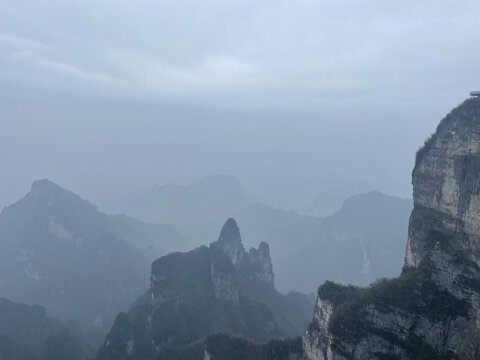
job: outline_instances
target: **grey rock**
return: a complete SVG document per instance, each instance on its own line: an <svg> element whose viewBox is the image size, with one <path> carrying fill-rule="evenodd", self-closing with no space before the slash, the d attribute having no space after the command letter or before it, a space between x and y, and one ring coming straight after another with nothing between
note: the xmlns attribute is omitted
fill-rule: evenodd
<svg viewBox="0 0 480 360"><path fill-rule="evenodd" d="M227 220L222 229L218 241L217 239L216 245L227 255L231 262L235 265L241 262L245 256L246 253L242 243L239 229L234 219L231 218Z"/></svg>

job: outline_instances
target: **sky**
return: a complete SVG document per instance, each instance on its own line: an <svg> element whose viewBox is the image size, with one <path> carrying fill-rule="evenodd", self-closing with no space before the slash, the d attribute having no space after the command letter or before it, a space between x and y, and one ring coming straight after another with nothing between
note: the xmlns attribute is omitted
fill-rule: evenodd
<svg viewBox="0 0 480 360"><path fill-rule="evenodd" d="M300 189L311 188L311 193L341 182L380 178L397 185L396 195L408 196L408 187L415 152L447 112L466 98L471 90L480 89L478 62L480 55L480 2L476 0L363 1L351 0L240 1L186 0L165 1L87 0L78 1L42 0L1 0L0 9L0 208L22 197L34 179L48 178L98 204L103 209L115 212L127 207L128 203L155 184L192 182L200 177L220 173L235 175L253 192L279 206L294 206L286 199Z"/></svg>

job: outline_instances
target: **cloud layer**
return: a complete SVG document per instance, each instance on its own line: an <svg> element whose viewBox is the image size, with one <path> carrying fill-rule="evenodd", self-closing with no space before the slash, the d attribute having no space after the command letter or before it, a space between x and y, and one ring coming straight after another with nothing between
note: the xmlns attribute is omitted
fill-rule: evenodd
<svg viewBox="0 0 480 360"><path fill-rule="evenodd" d="M471 0L451 1L428 0L411 2L306 0L256 1L185 0L169 1L61 1L57 0L41 1L5 0L0 7L0 50L2 57L0 76L6 82L60 91L124 99L170 100L221 106L277 106L314 109L347 101L357 104L378 96L408 102L428 94L439 95L472 88L480 82L480 75L477 70L480 53L480 3Z"/></svg>

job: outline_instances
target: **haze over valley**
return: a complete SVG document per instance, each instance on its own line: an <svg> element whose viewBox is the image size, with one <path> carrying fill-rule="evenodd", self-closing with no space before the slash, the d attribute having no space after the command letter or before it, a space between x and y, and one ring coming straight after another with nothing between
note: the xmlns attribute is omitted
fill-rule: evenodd
<svg viewBox="0 0 480 360"><path fill-rule="evenodd" d="M0 360L480 360L480 73L477 66L480 55L480 3L474 0L401 2L339 0L219 1L165 0L113 1L1 0L0 9Z"/></svg>

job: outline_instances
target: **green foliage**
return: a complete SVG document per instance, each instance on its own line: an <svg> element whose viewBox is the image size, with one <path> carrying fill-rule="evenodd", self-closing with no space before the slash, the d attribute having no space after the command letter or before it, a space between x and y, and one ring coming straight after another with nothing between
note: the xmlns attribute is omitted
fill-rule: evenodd
<svg viewBox="0 0 480 360"><path fill-rule="evenodd" d="M331 281L327 281L321 286L320 286L317 293L320 298L329 300L334 306L344 303L351 299L355 298L361 290L361 288L350 285L346 286L335 283Z"/></svg>
<svg viewBox="0 0 480 360"><path fill-rule="evenodd" d="M235 337L225 334L216 334L206 338L205 345L207 351L211 356L212 360L281 360L300 359L302 352L302 345L301 338L297 338L282 340L273 340L265 344L255 344L243 338Z"/></svg>
<svg viewBox="0 0 480 360"><path fill-rule="evenodd" d="M401 340L397 338L392 342L401 347L405 349L406 354L409 360L451 360L460 359L452 352L448 352L444 354L440 354L433 348L425 342L423 338L415 335L411 335L405 340ZM401 360L401 357L397 355L381 353L375 353L376 357L380 360Z"/></svg>
<svg viewBox="0 0 480 360"><path fill-rule="evenodd" d="M469 98L448 113L438 126L434 134L432 134L429 138L425 140L425 145L418 150L416 157L416 167L432 147L439 135L455 129L467 129L468 132L472 130L468 123L478 118L480 114L480 102L478 98Z"/></svg>
<svg viewBox="0 0 480 360"><path fill-rule="evenodd" d="M405 348L407 349L407 354L410 360L451 360L456 358L455 354L451 352L444 354L440 354L436 351L429 345L420 337L414 335L410 335L405 344Z"/></svg>
<svg viewBox="0 0 480 360"><path fill-rule="evenodd" d="M418 314L436 321L441 321L453 317L468 317L469 303L458 299L448 292L437 287L426 275L428 269L420 268L418 269L405 269L400 277L390 280L383 280L370 287L361 289L350 286L342 286L328 282L319 288L318 294L322 298L330 301L334 306L334 311L330 319L329 326L330 331L341 339L352 340L358 340L370 332L374 332L372 324L366 320L365 313L367 305L373 305L379 311L388 312L396 308L411 314ZM388 339L391 343L394 339Z"/></svg>

